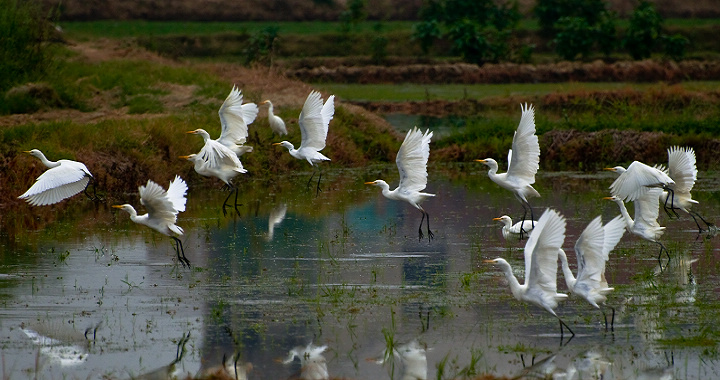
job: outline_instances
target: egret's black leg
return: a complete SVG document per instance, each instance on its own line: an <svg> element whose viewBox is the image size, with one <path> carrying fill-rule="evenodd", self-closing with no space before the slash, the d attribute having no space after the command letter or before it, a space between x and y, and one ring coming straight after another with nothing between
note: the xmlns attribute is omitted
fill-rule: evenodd
<svg viewBox="0 0 720 380"><path fill-rule="evenodd" d="M176 243L176 252L178 260L185 268L186 264L188 268L190 267L190 263L188 259L187 259L185 255L184 250L182 243L177 237L171 236L171 237ZM182 251L182 255L181 257L181 253Z"/></svg>
<svg viewBox="0 0 720 380"><path fill-rule="evenodd" d="M103 200L101 198L97 196L96 187L96 181L94 177L90 177L90 180L83 191L83 192L90 201L99 202ZM92 197L88 192L88 189L90 185L91 182L93 186L93 193Z"/></svg>
<svg viewBox="0 0 720 380"><path fill-rule="evenodd" d="M422 225L424 220L426 216L425 212L422 210L420 210L422 214L422 216L418 231L419 233L419 240L422 240L424 237L424 235L422 231Z"/></svg>
<svg viewBox="0 0 720 380"><path fill-rule="evenodd" d="M428 235L430 240L434 239L434 235L430 229L429 224L429 214L426 212L425 211L426 220Z"/></svg>
<svg viewBox="0 0 720 380"><path fill-rule="evenodd" d="M657 241L656 243L660 245L661 249L658 257L658 261L661 269L662 269L661 257L664 250L668 258L668 265L670 261L670 257L669 252L667 249L661 242Z"/></svg>
<svg viewBox="0 0 720 380"><path fill-rule="evenodd" d="M563 326L570 332L573 337L575 336L575 335L571 328L564 322L558 316L559 323L560 321L561 335L561 339L563 336Z"/></svg>
<svg viewBox="0 0 720 380"><path fill-rule="evenodd" d="M239 189L237 188L235 188L235 197L234 208L238 216L239 214L240 216L240 212L238 209L238 199Z"/></svg>
<svg viewBox="0 0 720 380"><path fill-rule="evenodd" d="M698 226L699 231L701 232L704 231L700 228L699 224L695 218L696 217L700 218L706 225L707 229L710 230L710 227L715 225L714 224L706 221L700 214L694 211L688 211L688 212L693 218Z"/></svg>
<svg viewBox="0 0 720 380"><path fill-rule="evenodd" d="M315 170L314 170L306 185L306 189L307 187L309 190L309 185L314 177L314 176L316 172Z"/></svg>
<svg viewBox="0 0 720 380"><path fill-rule="evenodd" d="M605 329L606 333L608 330L608 325L606 313L601 309L601 313L602 313L604 317Z"/></svg>
<svg viewBox="0 0 720 380"><path fill-rule="evenodd" d="M321 187L320 186L320 182L322 177L322 173L321 171L317 182L316 189L316 196L318 195L320 191L322 191Z"/></svg>
<svg viewBox="0 0 720 380"><path fill-rule="evenodd" d="M612 311L611 326L611 331L614 331L614 324L615 312L616 312L614 307L610 307Z"/></svg>

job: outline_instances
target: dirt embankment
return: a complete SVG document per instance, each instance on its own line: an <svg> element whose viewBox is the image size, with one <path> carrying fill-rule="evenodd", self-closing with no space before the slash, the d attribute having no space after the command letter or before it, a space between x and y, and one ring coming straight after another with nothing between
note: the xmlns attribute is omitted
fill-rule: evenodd
<svg viewBox="0 0 720 380"><path fill-rule="evenodd" d="M313 82L358 83L368 84L375 83L411 83L432 84L447 83L468 84L491 83L551 83L575 81L580 82L663 82L674 83L685 80L720 80L720 62L712 61L696 61L666 62L651 60L608 63L598 60L590 63L574 62L564 62L537 65L508 63L477 65L464 63L444 64L416 64L392 66L347 66L302 68L286 71L285 75L299 80Z"/></svg>

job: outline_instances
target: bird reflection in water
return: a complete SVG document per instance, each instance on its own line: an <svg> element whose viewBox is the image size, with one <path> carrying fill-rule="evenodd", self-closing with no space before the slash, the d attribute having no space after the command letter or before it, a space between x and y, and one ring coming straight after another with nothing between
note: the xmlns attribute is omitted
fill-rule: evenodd
<svg viewBox="0 0 720 380"><path fill-rule="evenodd" d="M287 365L294 362L296 358L300 360L300 371L291 376L290 379L313 380L325 380L329 379L329 375L325 358L322 354L327 350L327 346L316 346L311 342L306 347L298 346L290 350L287 358L282 363Z"/></svg>

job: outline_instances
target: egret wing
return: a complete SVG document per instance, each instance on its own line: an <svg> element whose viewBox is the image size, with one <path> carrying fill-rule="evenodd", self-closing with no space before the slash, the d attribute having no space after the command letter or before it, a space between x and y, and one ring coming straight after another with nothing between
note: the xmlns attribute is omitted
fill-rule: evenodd
<svg viewBox="0 0 720 380"><path fill-rule="evenodd" d="M529 238L525 248L526 271L525 278L525 284L530 289L540 289L543 293L547 294L556 295L557 283L558 252L561 248L564 241L566 225L565 219L561 216L555 210L547 209L535 225L535 228Z"/></svg>
<svg viewBox="0 0 720 380"><path fill-rule="evenodd" d="M177 212L181 212L185 211L186 201L186 195L188 187L185 181L180 177L176 175L175 179L170 182L167 192L167 197L170 201Z"/></svg>
<svg viewBox="0 0 720 380"><path fill-rule="evenodd" d="M618 215L603 227L604 231L603 256L606 261L609 259L609 253L613 250L620 240L624 234L626 229L626 224L622 216L623 215Z"/></svg>
<svg viewBox="0 0 720 380"><path fill-rule="evenodd" d="M217 169L223 167L238 167L242 169L242 165L237 155L231 149L220 143L209 139L198 154L198 155L210 168Z"/></svg>
<svg viewBox="0 0 720 380"><path fill-rule="evenodd" d="M139 187L139 192L141 199L141 203L146 209L150 219L155 220L161 220L169 224L174 224L176 221L177 212L172 202L167 195L167 192L159 185L151 180L148 180L147 185Z"/></svg>
<svg viewBox="0 0 720 380"><path fill-rule="evenodd" d="M662 189L658 188L647 188L644 194L633 202L635 210L634 220L635 224L641 223L647 226L654 227L659 227L659 223L657 221L659 214L659 199Z"/></svg>
<svg viewBox="0 0 720 380"><path fill-rule="evenodd" d="M645 195L650 187L658 187L675 183L665 172L659 169L651 167L635 160L610 186L611 194L620 198L625 201L633 201Z"/></svg>
<svg viewBox="0 0 720 380"><path fill-rule="evenodd" d="M574 248L576 253L578 266L577 283L581 283L587 285L591 288L596 288L602 281L602 273L604 273L606 260L603 254L603 248L605 236L600 215L590 222L581 234L576 243Z"/></svg>
<svg viewBox="0 0 720 380"><path fill-rule="evenodd" d="M243 97L241 92L235 85L218 112L222 128L221 134L217 141L226 146L230 146L234 144L241 144L245 143L248 133L248 125L252 123L257 115L258 111L257 106L253 103L242 104Z"/></svg>
<svg viewBox="0 0 720 380"><path fill-rule="evenodd" d="M47 170L39 176L34 184L23 194L18 198L25 199L32 205L38 206L54 204L73 196L84 190L89 182L91 175L84 164L75 161L65 160L60 160L60 165Z"/></svg>
<svg viewBox="0 0 720 380"><path fill-rule="evenodd" d="M298 122L301 130L302 140L300 149L305 148L310 148L319 151L325 148L329 122L332 118L334 113L334 96L329 97L324 106L321 95L318 91L312 91L308 96L301 112Z"/></svg>
<svg viewBox="0 0 720 380"><path fill-rule="evenodd" d="M535 175L539 168L540 149L538 139L535 133L534 109L532 105L526 105L521 105L522 115L518 128L514 135L512 145L512 151L508 157L509 163L507 176L523 180L529 184L535 183Z"/></svg>
<svg viewBox="0 0 720 380"><path fill-rule="evenodd" d="M673 146L668 151L668 169L669 175L675 183L672 189L681 193L690 193L697 178L696 158L694 150L690 147L684 148Z"/></svg>
<svg viewBox="0 0 720 380"><path fill-rule="evenodd" d="M416 127L408 132L397 154L396 161L400 176L399 188L404 192L414 192L424 190L427 184L427 164L429 156L429 146L433 133L427 130L424 134Z"/></svg>

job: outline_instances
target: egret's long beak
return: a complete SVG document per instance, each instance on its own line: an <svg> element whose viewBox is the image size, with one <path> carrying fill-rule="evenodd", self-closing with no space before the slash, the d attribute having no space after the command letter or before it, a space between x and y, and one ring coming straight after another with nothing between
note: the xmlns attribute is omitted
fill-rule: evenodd
<svg viewBox="0 0 720 380"><path fill-rule="evenodd" d="M121 205L112 205L111 207L120 209L124 207Z"/></svg>
<svg viewBox="0 0 720 380"><path fill-rule="evenodd" d="M283 143L274 143L271 145L275 146L280 145Z"/></svg>
<svg viewBox="0 0 720 380"><path fill-rule="evenodd" d="M483 159L477 159L473 161L484 163L487 161Z"/></svg>
<svg viewBox="0 0 720 380"><path fill-rule="evenodd" d="M608 200L614 200L613 197L604 197L601 199Z"/></svg>
<svg viewBox="0 0 720 380"><path fill-rule="evenodd" d="M261 102L260 105L264 104L269 102L269 100L265 100Z"/></svg>
<svg viewBox="0 0 720 380"><path fill-rule="evenodd" d="M198 132L195 130L191 131L188 131L185 133L190 134L194 134Z"/></svg>
<svg viewBox="0 0 720 380"><path fill-rule="evenodd" d="M496 218L493 218L493 221L497 221L502 220L502 218L498 218L500 217Z"/></svg>
<svg viewBox="0 0 720 380"><path fill-rule="evenodd" d="M607 171L616 171L616 169L614 168L605 168L602 170Z"/></svg>
<svg viewBox="0 0 720 380"><path fill-rule="evenodd" d="M30 151L24 151L22 152L30 154L32 152Z"/></svg>
<svg viewBox="0 0 720 380"><path fill-rule="evenodd" d="M489 263L494 264L495 262L495 260L483 260L484 263Z"/></svg>
<svg viewBox="0 0 720 380"><path fill-rule="evenodd" d="M376 183L373 181L371 182L366 182L363 184L369 185L373 185Z"/></svg>
<svg viewBox="0 0 720 380"><path fill-rule="evenodd" d="M191 157L189 156L178 156L178 158L183 159L188 159Z"/></svg>

